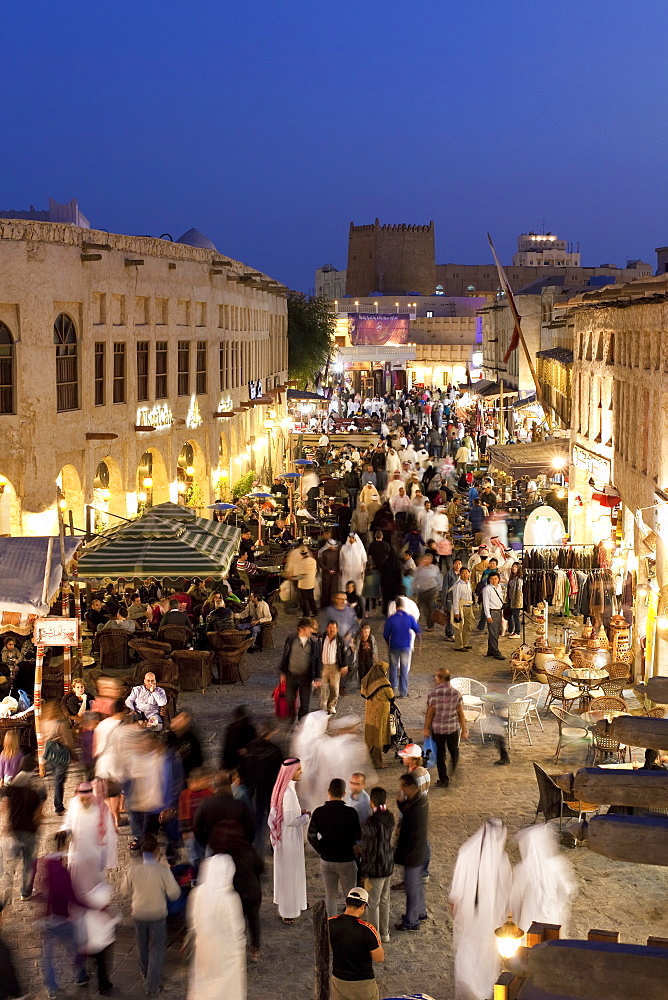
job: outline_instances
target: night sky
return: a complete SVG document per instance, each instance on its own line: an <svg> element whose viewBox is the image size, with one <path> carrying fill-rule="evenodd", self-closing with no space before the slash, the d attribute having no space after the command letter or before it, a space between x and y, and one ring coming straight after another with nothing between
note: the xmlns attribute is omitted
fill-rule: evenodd
<svg viewBox="0 0 668 1000"><path fill-rule="evenodd" d="M665 202L667 145L668 35L665 0L582 0L568 4L551 0L335 0L212 0L115 0L103 4L68 0L1 0L0 15L3 38L1 120L0 208L46 208L49 195L63 202L75 196L93 226L116 232L174 236L196 225L224 252L304 291L313 286L313 269L326 263L345 268L348 223L436 221L437 262L487 263L486 232L491 231L504 262L509 262L519 232L544 227L581 246L583 264L622 263L639 256L655 265L654 247L668 243Z"/></svg>

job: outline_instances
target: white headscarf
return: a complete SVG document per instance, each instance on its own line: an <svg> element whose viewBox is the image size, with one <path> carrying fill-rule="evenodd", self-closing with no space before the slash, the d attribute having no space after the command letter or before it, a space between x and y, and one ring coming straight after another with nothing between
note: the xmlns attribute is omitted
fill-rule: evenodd
<svg viewBox="0 0 668 1000"><path fill-rule="evenodd" d="M225 854L216 854L202 862L199 872L199 884L191 891L188 902L188 922L194 933L194 951L190 973L188 1000L217 1000L221 997L246 998L245 922L241 902L232 884L235 868L232 858Z"/></svg>

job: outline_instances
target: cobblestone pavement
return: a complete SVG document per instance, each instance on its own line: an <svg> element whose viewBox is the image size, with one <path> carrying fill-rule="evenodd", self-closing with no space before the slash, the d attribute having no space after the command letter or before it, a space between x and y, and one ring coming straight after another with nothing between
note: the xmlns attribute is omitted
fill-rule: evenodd
<svg viewBox="0 0 668 1000"><path fill-rule="evenodd" d="M392 932L392 942L386 946L386 962L378 971L381 997L397 993L424 991L438 1000L449 1000L453 995L452 925L446 902L458 847L489 816L501 817L508 826L511 861L519 860L512 834L533 821L538 798L533 769L534 760L551 772L569 770L583 765L586 749L580 745L564 752L557 767L553 759L557 736L556 725L551 717L544 720L544 734L534 722L531 728L532 747L521 733L511 749L512 766L495 768L496 752L475 731L463 745L457 777L447 790L431 787L430 804L431 877L427 894L429 918L415 935ZM573 906L570 932L583 938L590 927L619 929L624 942L643 944L649 934L668 937L666 906L667 869L613 862L580 848L565 852L576 873L579 889ZM260 964L249 966L248 997L293 1000L313 996L313 957L311 917L308 912L290 928L282 926L272 901L271 859L268 863L262 912L264 942ZM218 759L221 737L234 705L244 702L258 715L273 712L271 694L276 681L276 666L286 632L295 622L281 612L274 629L275 648L249 658L251 676L246 686L212 687L204 694L183 694L178 703L192 710L212 763ZM410 737L420 741L426 695L435 668L444 663L454 674L476 677L491 687L508 685L508 663L485 658L485 636L474 632L472 652L456 655L439 628L424 635L423 649L414 658L409 699L401 702L401 712ZM4 932L37 999L46 996L39 974L39 939L35 924L38 914L35 902L20 902L15 888L16 902L5 911ZM116 902L125 914L115 949L113 979L118 997L143 997L143 983L139 978L127 901L116 891ZM177 938L168 949L164 980L166 1000L179 1000L186 995L187 970ZM308 898L311 905L323 896L316 856L307 845ZM381 779L393 798L402 768L399 761L388 757L389 766ZM109 876L118 891L122 871L129 862L127 826L120 833L121 870ZM392 925L403 913L404 893L392 892ZM363 715L363 701L357 693L345 697L345 709ZM45 836L58 829L51 805L42 830ZM98 996L93 981L88 988L70 990L70 995ZM501 650L509 654L518 640L501 639ZM377 638L382 632L382 618L374 616L371 623ZM67 790L69 796L78 777L73 768Z"/></svg>

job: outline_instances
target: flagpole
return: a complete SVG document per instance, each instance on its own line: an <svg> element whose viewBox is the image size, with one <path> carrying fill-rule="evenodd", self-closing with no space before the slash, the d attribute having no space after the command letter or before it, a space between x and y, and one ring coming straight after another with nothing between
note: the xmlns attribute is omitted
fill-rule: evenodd
<svg viewBox="0 0 668 1000"><path fill-rule="evenodd" d="M507 298L514 320L514 330L509 349L504 358L505 362L516 346L512 344L516 337L522 345L535 388L537 400L541 406L550 432L552 431L552 423L550 411L545 401L537 376L534 365L526 344L521 327L521 320L508 279L503 268L498 259L491 236L488 232L487 236L497 269L500 281Z"/></svg>

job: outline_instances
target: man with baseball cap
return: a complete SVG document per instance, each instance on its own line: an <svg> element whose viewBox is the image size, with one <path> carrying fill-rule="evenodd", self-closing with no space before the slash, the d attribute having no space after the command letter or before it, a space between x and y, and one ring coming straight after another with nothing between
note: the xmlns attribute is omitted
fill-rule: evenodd
<svg viewBox="0 0 668 1000"><path fill-rule="evenodd" d="M369 900L368 892L364 888L356 887L347 892L345 912L337 916L330 917L328 922L332 956L331 1000L378 1000L379 992L373 969L373 962L384 962L384 949L376 929L363 919Z"/></svg>

